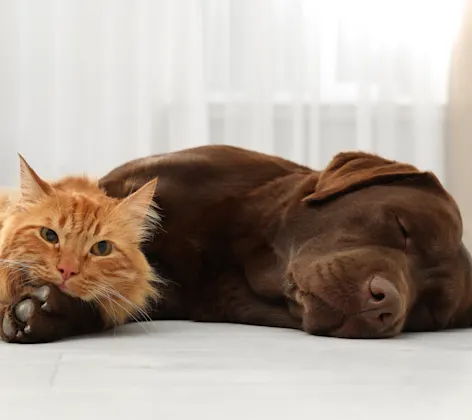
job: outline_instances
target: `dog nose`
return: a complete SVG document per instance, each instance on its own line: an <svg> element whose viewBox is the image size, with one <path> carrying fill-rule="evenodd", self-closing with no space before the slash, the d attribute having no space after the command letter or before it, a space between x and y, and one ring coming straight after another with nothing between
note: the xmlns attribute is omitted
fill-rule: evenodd
<svg viewBox="0 0 472 420"><path fill-rule="evenodd" d="M369 287L370 296L364 308L362 315L366 319L380 329L384 330L392 326L398 319L402 311L402 299L399 292L392 282L380 276L375 276L371 281Z"/></svg>

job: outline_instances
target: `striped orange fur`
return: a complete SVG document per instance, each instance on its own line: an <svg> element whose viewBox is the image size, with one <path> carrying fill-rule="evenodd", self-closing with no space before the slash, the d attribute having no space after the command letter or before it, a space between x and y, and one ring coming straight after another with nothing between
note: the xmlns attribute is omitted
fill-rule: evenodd
<svg viewBox="0 0 472 420"><path fill-rule="evenodd" d="M42 180L21 157L21 187L17 198L4 196L0 203L0 301L9 302L23 287L49 283L61 288L63 292L88 302L97 303L107 326L118 325L131 318L144 317L148 303L158 297L159 278L147 261L140 248L143 242L159 222L159 217L153 200L157 179L151 181L130 196L121 200L109 197L98 187L98 181L83 177L68 177L52 183ZM65 281L57 267L65 259L75 261L76 271ZM94 255L91 248L100 241L107 241L111 247L111 252L103 256ZM47 242L40 233L42 228L50 229L57 234L57 243Z"/></svg>

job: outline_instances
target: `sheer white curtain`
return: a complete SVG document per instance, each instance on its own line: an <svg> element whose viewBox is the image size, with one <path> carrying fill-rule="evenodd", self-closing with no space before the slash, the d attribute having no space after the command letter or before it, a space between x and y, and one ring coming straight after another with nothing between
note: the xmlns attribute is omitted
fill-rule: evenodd
<svg viewBox="0 0 472 420"><path fill-rule="evenodd" d="M43 176L52 178L80 171L99 176L118 164L136 157L199 145L220 143L237 145L280 155L318 168L339 150L361 149L408 161L435 171L443 178L443 122L450 51L462 11L462 0L148 0L0 0L0 185L16 184L18 169L15 152L20 151Z"/></svg>
<svg viewBox="0 0 472 420"><path fill-rule="evenodd" d="M464 228L464 240L469 249L472 249L472 197L470 184L471 176L472 134L472 23L472 0L468 0L457 42L453 51L451 63L448 105L445 140L447 147L446 153L447 159L446 163L448 186L451 193L457 201L461 210Z"/></svg>

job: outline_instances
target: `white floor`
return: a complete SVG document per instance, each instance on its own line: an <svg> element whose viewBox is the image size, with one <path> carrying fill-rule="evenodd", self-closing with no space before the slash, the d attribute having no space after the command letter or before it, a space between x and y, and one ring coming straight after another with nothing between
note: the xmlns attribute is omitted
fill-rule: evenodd
<svg viewBox="0 0 472 420"><path fill-rule="evenodd" d="M114 419L160 419L241 419L318 419L363 419L426 419L472 419L472 330L427 334L404 335L396 339L371 341L313 337L296 331L235 325L202 324L182 322L160 322L144 325L148 332L138 325L129 325L111 334L44 345L25 346L0 343L0 418L4 420L27 419L35 420Z"/></svg>

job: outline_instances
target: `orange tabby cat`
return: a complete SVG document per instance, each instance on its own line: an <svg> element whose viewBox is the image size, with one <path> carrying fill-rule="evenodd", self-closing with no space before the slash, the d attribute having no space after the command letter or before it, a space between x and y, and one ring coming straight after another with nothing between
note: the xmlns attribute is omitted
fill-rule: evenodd
<svg viewBox="0 0 472 420"><path fill-rule="evenodd" d="M98 187L98 183L85 177L68 177L53 183L42 180L21 157L21 187L17 199L10 196L0 204L0 300L7 303L23 288L48 283L58 286L64 293L88 302L96 302L100 308L101 314L107 326L118 325L138 315L144 315L148 301L157 297L156 284L159 280L140 249L141 243L159 220L153 200L157 179L153 180L125 199L120 200L109 197Z"/></svg>

